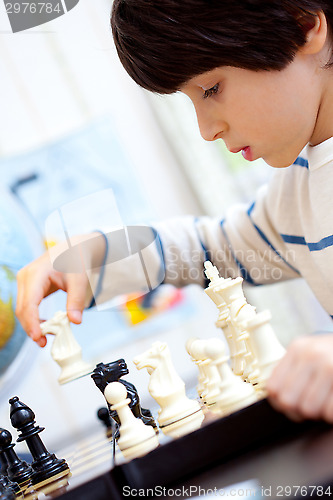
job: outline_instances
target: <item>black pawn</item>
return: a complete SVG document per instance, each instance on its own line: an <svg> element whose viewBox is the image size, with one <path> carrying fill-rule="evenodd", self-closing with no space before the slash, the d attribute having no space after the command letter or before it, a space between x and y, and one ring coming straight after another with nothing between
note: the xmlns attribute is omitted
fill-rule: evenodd
<svg viewBox="0 0 333 500"><path fill-rule="evenodd" d="M15 446L12 442L12 436L10 432L6 429L0 428L0 448L3 453L5 458L7 462L7 473L10 480L17 483L21 486L27 485L33 472L31 467L24 461L19 458L13 448Z"/></svg>
<svg viewBox="0 0 333 500"><path fill-rule="evenodd" d="M12 492L14 491L8 490L1 484L0 485L0 500L15 500L16 498L15 493Z"/></svg>
<svg viewBox="0 0 333 500"><path fill-rule="evenodd" d="M12 424L20 433L17 441L20 442L25 440L33 459L32 465L33 471L31 482L36 484L51 478L63 472L63 476L70 472L68 465L64 459L58 459L55 454L49 453L42 441L39 435L45 428L35 425L35 414L30 408L20 401L18 397L14 397L9 400L11 406L10 415L10 419Z"/></svg>
<svg viewBox="0 0 333 500"><path fill-rule="evenodd" d="M108 431L109 430L112 428L112 423L108 408L104 407L102 407L98 410L97 414L98 418L102 421Z"/></svg>

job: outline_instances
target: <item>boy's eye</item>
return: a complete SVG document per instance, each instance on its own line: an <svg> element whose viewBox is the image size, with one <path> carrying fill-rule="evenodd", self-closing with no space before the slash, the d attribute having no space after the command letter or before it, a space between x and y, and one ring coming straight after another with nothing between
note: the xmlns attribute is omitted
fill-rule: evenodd
<svg viewBox="0 0 333 500"><path fill-rule="evenodd" d="M219 84L217 84L212 87L204 91L204 95L203 96L204 99L208 98L217 93L219 89Z"/></svg>

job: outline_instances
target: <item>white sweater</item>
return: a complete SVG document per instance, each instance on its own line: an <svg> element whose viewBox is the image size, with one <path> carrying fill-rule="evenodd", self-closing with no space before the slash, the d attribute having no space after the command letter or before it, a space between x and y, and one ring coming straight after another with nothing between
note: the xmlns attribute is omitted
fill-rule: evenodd
<svg viewBox="0 0 333 500"><path fill-rule="evenodd" d="M316 147L307 146L295 163L290 167L276 170L269 184L260 189L254 203L250 206L238 205L231 208L223 219L207 217L184 217L168 220L155 226L158 235L153 244L147 246L139 259L138 254L123 261L121 265L109 264L110 259L106 256L102 290L98 298L98 302L108 299L112 296L131 290L147 290L156 286L163 280L180 287L193 282L206 286L202 263L209 258L224 277L240 275L251 284L257 285L299 277L305 279L326 311L333 317L333 137ZM124 289L119 288L120 283L125 284ZM109 248L113 246L109 236Z"/></svg>

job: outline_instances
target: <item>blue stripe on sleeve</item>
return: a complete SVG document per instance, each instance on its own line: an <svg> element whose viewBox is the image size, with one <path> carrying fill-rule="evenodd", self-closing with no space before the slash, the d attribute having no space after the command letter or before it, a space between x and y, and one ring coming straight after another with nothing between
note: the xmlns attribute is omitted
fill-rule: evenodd
<svg viewBox="0 0 333 500"><path fill-rule="evenodd" d="M98 279L98 281L95 292L90 303L88 307L87 306L88 309L94 307L96 304L96 299L100 293L102 289L103 279L104 277L106 260L108 255L109 246L108 244L108 240L105 234L100 230L98 230L94 231L99 233L103 236L105 243L105 251L102 264L101 266L101 270Z"/></svg>
<svg viewBox="0 0 333 500"><path fill-rule="evenodd" d="M307 168L309 168L309 165L307 160L301 157L299 157L294 161L293 165L297 165Z"/></svg>
<svg viewBox="0 0 333 500"><path fill-rule="evenodd" d="M197 224L198 218L195 218L194 223L194 224L197 234L199 241L204 253L204 260L207 261L211 261L211 256L210 252L206 247L200 237L199 230L198 232ZM204 280L204 285L203 283L204 288L207 288L209 285L210 284L210 280L206 277L204 273L203 272Z"/></svg>
<svg viewBox="0 0 333 500"><path fill-rule="evenodd" d="M195 227L200 244L204 252L205 257L205 261L207 260L211 260L211 256L210 252L206 247L200 237L199 232L197 228L197 224L198 218L195 218L194 223L195 223Z"/></svg>
<svg viewBox="0 0 333 500"><path fill-rule="evenodd" d="M282 239L287 243L302 245L307 245L307 244L304 237L300 236L293 235L281 234Z"/></svg>
<svg viewBox="0 0 333 500"><path fill-rule="evenodd" d="M244 280L253 285L257 285L256 284L252 279L249 272L237 258L234 252L231 244L224 227L223 226L225 221L223 218L220 223L221 229L226 240L228 244L229 249L234 260L237 265L242 276Z"/></svg>
<svg viewBox="0 0 333 500"><path fill-rule="evenodd" d="M269 240L262 230L256 225L252 219L251 214L255 205L254 201L251 206L249 208L247 212L252 223L254 227L260 236L265 242L279 257L285 264L295 272L298 274L300 274L298 270L284 259L284 258Z"/></svg>
<svg viewBox="0 0 333 500"><path fill-rule="evenodd" d="M162 285L165 281L166 273L165 256L162 242L159 233L153 228L152 228L155 234L155 241L157 249L158 252L161 258L161 267L159 273L158 280ZM162 274L163 272L163 276L162 278Z"/></svg>
<svg viewBox="0 0 333 500"><path fill-rule="evenodd" d="M294 235L281 234L281 236L286 243L309 246L308 247L310 251L319 251L324 249L330 246L333 246L333 235L329 235L329 236L323 238L317 242L307 242L304 237L300 236Z"/></svg>
<svg viewBox="0 0 333 500"><path fill-rule="evenodd" d="M331 235L321 239L320 241L313 243L307 243L308 246L310 251L318 251L333 245L333 235Z"/></svg>

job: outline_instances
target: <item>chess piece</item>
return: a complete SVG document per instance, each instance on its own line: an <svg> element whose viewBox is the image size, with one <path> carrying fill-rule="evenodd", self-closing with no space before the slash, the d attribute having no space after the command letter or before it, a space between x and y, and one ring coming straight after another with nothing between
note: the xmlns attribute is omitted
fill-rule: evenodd
<svg viewBox="0 0 333 500"><path fill-rule="evenodd" d="M107 430L111 429L112 427L112 423L108 408L104 407L102 407L98 410L97 415L98 419L103 423Z"/></svg>
<svg viewBox="0 0 333 500"><path fill-rule="evenodd" d="M253 386L249 383L245 382L238 376L233 373L228 363L229 359L225 352L225 347L223 341L217 338L213 338L206 341L205 351L208 358L210 358L218 371L220 375L221 381L219 385L219 395L216 399L216 405L218 412L222 413L222 415L227 415L239 409L251 405L259 399Z"/></svg>
<svg viewBox="0 0 333 500"><path fill-rule="evenodd" d="M273 329L270 324L271 314L267 309L257 314L253 317L243 322L243 326L250 334L252 348L254 352L257 362L258 375L257 375L252 383L255 382L259 390L265 388L266 381L268 380L274 367L277 363L284 355L286 351L277 338Z"/></svg>
<svg viewBox="0 0 333 500"><path fill-rule="evenodd" d="M209 260L204 263L205 269L205 273L210 282L209 286L205 290L206 294L214 301L219 310L219 315L217 323L222 327L230 350L231 364L233 371L238 375L242 375L245 367L244 356L247 352L246 347L242 339L239 338L238 333L232 320L232 314L236 314L234 309L231 313L228 302L230 302L230 297L225 297L225 291L229 290L239 283L242 283L242 278L237 278L234 280L230 278L225 279L219 276L219 273L217 269Z"/></svg>
<svg viewBox="0 0 333 500"><path fill-rule="evenodd" d="M210 280L210 284L205 291L219 308L219 313L218 323L222 327L229 346L231 361L231 367L235 374L242 376L244 380L249 380L257 375L256 361L251 344L249 333L244 329L243 324L244 320L254 317L256 313L254 307L247 303L242 287L243 282L243 278L239 277L232 279L224 279L220 277L217 268L209 261L205 261L205 274Z"/></svg>
<svg viewBox="0 0 333 500"><path fill-rule="evenodd" d="M187 397L185 391L185 384L176 371L172 363L169 349L166 343L160 342L154 342L151 348L133 360L138 370L146 367L150 377L148 388L150 394L160 406L158 421L161 431L173 437L178 437L183 434L190 432L198 428L201 424L204 417L199 403Z"/></svg>
<svg viewBox="0 0 333 500"><path fill-rule="evenodd" d="M112 382L106 386L104 394L106 399L111 406L111 410L117 412L120 423L120 436L118 440L118 445L125 458L132 459L144 455L159 445L158 438L153 428L144 424L141 419L135 417L129 407L130 400L127 396L127 391L125 386L118 382Z"/></svg>
<svg viewBox="0 0 333 500"><path fill-rule="evenodd" d="M16 496L14 492L10 489L6 489L4 485L0 483L0 500L16 500Z"/></svg>
<svg viewBox="0 0 333 500"><path fill-rule="evenodd" d="M201 397L206 405L209 406L215 403L218 396L220 392L219 387L221 382L221 378L219 373L215 365L212 361L206 354L205 348L208 340L196 339L191 343L190 348L190 354L192 358L200 366L201 372L205 374L205 378L201 380L203 389L201 392Z"/></svg>
<svg viewBox="0 0 333 500"><path fill-rule="evenodd" d="M51 354L54 360L55 360L62 370L58 380L61 385L71 381L88 374L92 372L93 366L87 363L82 360L82 350L80 346L77 342L71 330L69 321L66 312L58 311L51 319L44 322L40 325L43 335L50 334L55 335L51 350Z"/></svg>
<svg viewBox="0 0 333 500"><path fill-rule="evenodd" d="M4 475L0 475L0 484L7 490L11 490L15 495L20 493L21 491L21 489L18 483L16 482L11 481L8 477Z"/></svg>
<svg viewBox="0 0 333 500"><path fill-rule="evenodd" d="M198 341L198 337L191 337L193 338L189 338L186 342L185 347L193 362L197 365L199 374L198 375L198 380L197 391L200 398L201 398L205 388L205 380L207 379L207 375L205 371L205 366L200 358L196 359L193 355L192 350L192 345L197 339Z"/></svg>
<svg viewBox="0 0 333 500"><path fill-rule="evenodd" d="M108 383L115 382L120 382L126 387L127 395L130 399L129 407L130 407L135 417L141 419L145 425L151 425L157 432L157 425L149 409L142 408L140 404L140 399L136 387L131 383L120 378L129 373L127 365L124 359L119 359L117 360L106 364L102 363L97 364L91 376L95 384L103 394ZM108 404L110 416L114 419L118 426L120 422L116 412L112 412L110 405Z"/></svg>
<svg viewBox="0 0 333 500"><path fill-rule="evenodd" d="M31 478L32 483L36 484L54 477L55 476L62 477L70 473L68 465L64 459L58 459L55 454L49 453L38 434L45 429L36 425L34 412L27 406L23 403L15 396L9 400L10 406L10 419L13 427L17 429L19 433L18 442L25 441L33 458L32 466L33 472Z"/></svg>
<svg viewBox="0 0 333 500"><path fill-rule="evenodd" d="M8 466L6 458L4 453L0 448L0 474L3 475L7 475L7 468Z"/></svg>
<svg viewBox="0 0 333 500"><path fill-rule="evenodd" d="M7 463L7 470L8 478L12 481L17 483L23 488L27 486L33 473L32 468L24 461L19 458L16 453L14 449L15 444L12 443L12 436L10 432L6 429L0 428L0 448L4 455L6 459Z"/></svg>
<svg viewBox="0 0 333 500"><path fill-rule="evenodd" d="M226 284L231 282L231 278L226 278L220 277L218 270L210 261L205 261L204 264L205 269L204 271L206 276L210 281L209 286L205 289L205 293L211 298L217 307L219 312L218 318L215 324L219 328L221 328L225 336L229 348L231 363L233 367L236 350L234 336L235 338L235 333L230 322L230 316L229 309L223 297L219 292L224 288Z"/></svg>

